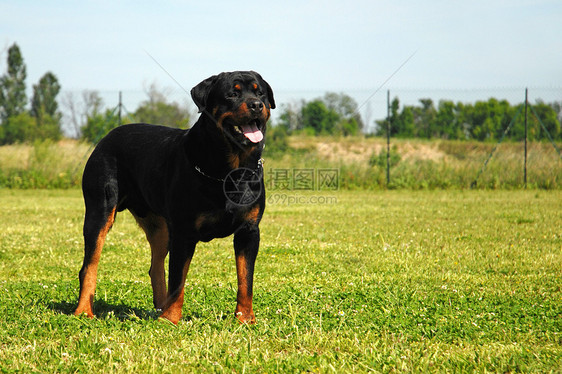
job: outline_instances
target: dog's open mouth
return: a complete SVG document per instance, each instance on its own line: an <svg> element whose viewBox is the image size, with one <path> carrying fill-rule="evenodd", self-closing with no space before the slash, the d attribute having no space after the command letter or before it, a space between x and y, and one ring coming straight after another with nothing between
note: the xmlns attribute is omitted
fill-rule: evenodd
<svg viewBox="0 0 562 374"><path fill-rule="evenodd" d="M260 124L259 120L255 119L243 124L234 125L234 130L238 133L243 135L249 140L253 143L259 143L264 137L262 132L259 128Z"/></svg>

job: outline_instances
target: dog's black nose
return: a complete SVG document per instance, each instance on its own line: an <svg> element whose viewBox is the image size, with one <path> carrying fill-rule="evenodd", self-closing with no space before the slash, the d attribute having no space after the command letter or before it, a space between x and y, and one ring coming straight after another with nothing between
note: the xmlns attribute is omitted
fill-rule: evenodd
<svg viewBox="0 0 562 374"><path fill-rule="evenodd" d="M258 100L253 100L255 101L250 101L248 104L249 109L253 112L258 113L262 111L263 109L264 104L260 101Z"/></svg>

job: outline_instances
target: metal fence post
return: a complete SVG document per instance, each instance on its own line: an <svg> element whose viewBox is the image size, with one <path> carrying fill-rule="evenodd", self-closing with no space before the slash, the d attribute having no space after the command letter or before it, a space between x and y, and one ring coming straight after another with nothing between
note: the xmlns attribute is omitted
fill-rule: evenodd
<svg viewBox="0 0 562 374"><path fill-rule="evenodd" d="M525 188L527 188L527 96L528 90L529 89L525 88L525 161L523 167L523 183L525 184Z"/></svg>
<svg viewBox="0 0 562 374"><path fill-rule="evenodd" d="M390 92L391 91L387 90L387 161L386 170L387 188L389 187L390 181Z"/></svg>

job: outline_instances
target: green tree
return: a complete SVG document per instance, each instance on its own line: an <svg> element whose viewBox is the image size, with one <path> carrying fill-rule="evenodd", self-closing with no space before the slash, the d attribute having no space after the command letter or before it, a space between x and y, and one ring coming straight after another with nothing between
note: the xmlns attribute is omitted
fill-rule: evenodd
<svg viewBox="0 0 562 374"><path fill-rule="evenodd" d="M322 99L328 109L335 112L339 116L339 120L335 127L335 131L345 135L353 135L363 130L364 124L359 114L357 102L351 97L343 93L339 93L327 92Z"/></svg>
<svg viewBox="0 0 562 374"><path fill-rule="evenodd" d="M165 95L157 89L157 88L153 83L150 87L147 93L148 95L148 100L142 102L133 115L136 120L141 122L164 125L179 128L187 128L188 124L189 124L190 114L188 109L180 107L179 103L173 102L171 103L167 102Z"/></svg>
<svg viewBox="0 0 562 374"><path fill-rule="evenodd" d="M3 131L0 144L6 144L21 143L35 139L37 126L36 121L26 110L14 116L11 116L8 121L1 126Z"/></svg>
<svg viewBox="0 0 562 374"><path fill-rule="evenodd" d="M468 112L470 107L471 109L471 104L467 104L459 102L455 105L456 121L456 125L457 131L460 135L457 139L471 139L470 129L471 125L469 120Z"/></svg>
<svg viewBox="0 0 562 374"><path fill-rule="evenodd" d="M7 69L7 73L0 78L0 123L5 124L10 117L14 117L24 112L26 107L27 99L25 90L26 68L21 52L17 44L13 44L8 50Z"/></svg>
<svg viewBox="0 0 562 374"><path fill-rule="evenodd" d="M386 136L388 131L388 125L390 122L390 136L399 136L402 132L400 128L401 125L398 120L399 118L399 110L400 104L399 100L396 96L390 104L389 112L390 116L383 120L377 121L376 122L378 126L377 129L377 135L382 136Z"/></svg>
<svg viewBox="0 0 562 374"><path fill-rule="evenodd" d="M99 142L109 131L119 126L119 119L115 110L108 109L101 113L96 111L88 115L86 123L81 129L82 139L86 140L95 144Z"/></svg>
<svg viewBox="0 0 562 374"><path fill-rule="evenodd" d="M471 109L471 114L470 118L471 124L470 128L472 137L477 140L482 141L493 137L494 132L493 123L488 116L488 107L486 103L481 101L477 101Z"/></svg>
<svg viewBox="0 0 562 374"><path fill-rule="evenodd" d="M272 126L267 129L266 146L264 152L265 157L278 157L283 155L289 149L288 136L288 132L286 127L281 125L275 125L277 126Z"/></svg>
<svg viewBox="0 0 562 374"><path fill-rule="evenodd" d="M406 105L402 110L402 112L399 112L399 99L395 98L391 103L390 111L391 131L391 136L395 136L405 138L413 137L415 128L414 123L414 118L412 109Z"/></svg>
<svg viewBox="0 0 562 374"><path fill-rule="evenodd" d="M459 117L457 111L457 106L451 101L442 100L439 102L435 120L437 133L439 134L439 137L447 139L462 139L463 137L462 125L459 121Z"/></svg>
<svg viewBox="0 0 562 374"><path fill-rule="evenodd" d="M437 135L436 116L436 111L432 99L420 99L421 107L415 107L413 111L414 117L414 121L418 136L430 139Z"/></svg>
<svg viewBox="0 0 562 374"><path fill-rule="evenodd" d="M289 135L292 131L301 130L302 128L302 121L301 119L303 102L297 103L281 104L281 113L278 120L276 125L285 128Z"/></svg>
<svg viewBox="0 0 562 374"><path fill-rule="evenodd" d="M513 117L513 109L508 102L504 100L500 101L494 98L491 98L487 101L478 101L470 108L470 115L468 116L470 125L470 130L472 138L482 141L485 140L495 140L500 139Z"/></svg>
<svg viewBox="0 0 562 374"><path fill-rule="evenodd" d="M344 136L356 135L360 133L363 126L361 122L355 117L349 118L342 118L337 122L335 127L332 133L335 134L340 134Z"/></svg>
<svg viewBox="0 0 562 374"><path fill-rule="evenodd" d="M47 72L40 80L38 84L33 86L33 96L31 102L31 108L30 112L32 116L36 118L37 126L37 138L58 140L62 135L61 127L60 123L62 115L58 110L58 104L56 98L60 91L61 87L56 77L52 72Z"/></svg>
<svg viewBox="0 0 562 374"><path fill-rule="evenodd" d="M408 106L405 106L400 114L397 119L398 124L401 132L400 136L406 138L411 138L415 136L416 132L414 121L414 113L412 107Z"/></svg>
<svg viewBox="0 0 562 374"><path fill-rule="evenodd" d="M84 123L80 128L80 137L83 139L93 143L98 143L108 132L117 127L122 123L131 122L131 118L127 117L120 119L116 108L103 110L104 105L99 93L95 91L85 91L82 93L83 107L83 111L80 116L86 117Z"/></svg>
<svg viewBox="0 0 562 374"><path fill-rule="evenodd" d="M481 141L489 140L494 141L500 139L520 109L522 104L512 106L508 101L491 98L486 101L478 101L474 104L456 103L446 100L441 100L436 110L431 99L420 99L421 106L403 107L401 111L398 97L392 101L390 109L391 137L413 137L455 139L473 139ZM562 131L560 123L560 110L562 104L558 103L545 104L543 101L539 101L532 107L553 139L562 139ZM546 132L531 112L528 123L528 139L546 139ZM507 135L510 139L519 140L524 139L524 116L521 112L516 119ZM386 129L387 119L375 121L378 125L377 136L386 135Z"/></svg>
<svg viewBox="0 0 562 374"><path fill-rule="evenodd" d="M395 97L390 104L390 135L393 137L410 138L415 136L415 130L413 108L405 105L400 113L400 103L398 97ZM377 129L376 134L379 136L386 136L387 132L387 119L384 120L376 121L377 125Z"/></svg>
<svg viewBox="0 0 562 374"><path fill-rule="evenodd" d="M556 111L554 110L553 105L549 105L541 101L537 101L537 104L532 105L533 111L528 110L532 113L536 113L542 123L546 128L552 139L561 139L561 126L558 120L558 116ZM534 115L530 117L533 124L532 128L536 132L535 137L538 139L549 139L546 133Z"/></svg>
<svg viewBox="0 0 562 374"><path fill-rule="evenodd" d="M7 68L7 73L0 77L0 144L8 144L25 140L25 134L32 133L29 129L29 117L25 112L25 108L27 101L25 89L26 67L19 47L15 43L8 49ZM19 125L25 126L22 129L18 128Z"/></svg>
<svg viewBox="0 0 562 374"><path fill-rule="evenodd" d="M283 106L283 108L278 120L277 125L286 128L289 133L292 131L303 131L312 135L327 135L332 134L348 136L360 133L365 126L358 112L358 106L354 99L349 96L342 93L336 93L328 92L322 98L318 98L308 102L304 101Z"/></svg>
<svg viewBox="0 0 562 374"><path fill-rule="evenodd" d="M284 127L287 131L287 133L291 133L293 131L302 130L302 108L305 104L304 100L297 103L282 104L281 113L277 122L277 126Z"/></svg>
<svg viewBox="0 0 562 374"><path fill-rule="evenodd" d="M331 134L336 124L340 118L338 114L334 110L327 108L324 102L320 99L316 99L306 104L302 109L302 123L305 130L311 131L314 135L327 134Z"/></svg>

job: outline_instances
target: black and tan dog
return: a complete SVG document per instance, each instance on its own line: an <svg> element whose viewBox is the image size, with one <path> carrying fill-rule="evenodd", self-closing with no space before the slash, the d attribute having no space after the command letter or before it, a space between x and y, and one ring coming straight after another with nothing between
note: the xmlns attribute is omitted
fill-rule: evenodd
<svg viewBox="0 0 562 374"><path fill-rule="evenodd" d="M126 209L130 211L146 234L152 253L150 272L154 306L163 311L161 316L176 324L180 320L184 296L184 283L197 242L234 235L238 288L235 315L243 323L253 323L255 318L252 306L254 264L257 256L260 238L259 224L265 208L261 159L267 122L275 105L271 86L256 72L239 71L219 74L203 81L191 90L192 97L202 114L191 129L183 130L145 124L132 124L116 128L100 141L87 162L83 177L83 192L86 208L83 231L85 243L84 262L79 274L80 292L76 315L85 314L92 318L98 264L106 235L113 225L117 213ZM231 171L243 169L258 177L258 183L244 184L256 198L242 203L228 199L224 189L224 180ZM164 261L169 251L168 289L166 289Z"/></svg>

